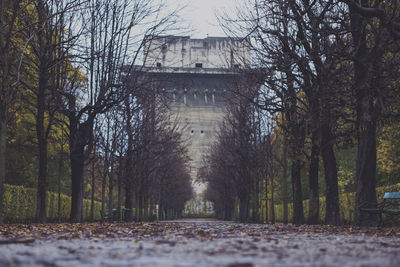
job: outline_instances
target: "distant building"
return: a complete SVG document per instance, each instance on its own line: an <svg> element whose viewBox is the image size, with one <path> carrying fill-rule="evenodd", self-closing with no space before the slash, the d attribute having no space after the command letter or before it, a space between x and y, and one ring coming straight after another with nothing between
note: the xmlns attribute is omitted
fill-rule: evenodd
<svg viewBox="0 0 400 267"><path fill-rule="evenodd" d="M190 140L189 155L192 160L191 177L195 178L202 163L202 157L215 139L218 130L219 124L223 119L226 100L232 86L232 81L239 75L239 70L249 65L250 59L250 52L242 40L223 37L208 37L204 39L192 39L186 36L158 36L151 39L146 45L146 55L144 66L135 70L152 80L152 84L168 94L171 104L171 112L177 116L183 133L183 137ZM194 186L198 194L205 186Z"/></svg>
<svg viewBox="0 0 400 267"><path fill-rule="evenodd" d="M208 37L204 39L192 39L187 36L159 36L151 39L146 48L147 56L145 62L145 67L160 67L183 68L189 68L196 69L200 68L207 69L229 69L242 67L249 64L250 60L250 52L243 41L239 39L222 37Z"/></svg>

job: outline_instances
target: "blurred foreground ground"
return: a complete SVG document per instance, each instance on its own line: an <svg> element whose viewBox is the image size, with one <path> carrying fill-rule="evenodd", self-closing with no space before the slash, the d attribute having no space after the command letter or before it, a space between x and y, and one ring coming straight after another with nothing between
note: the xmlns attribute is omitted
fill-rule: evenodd
<svg viewBox="0 0 400 267"><path fill-rule="evenodd" d="M10 225L0 226L0 266L148 266L222 266L239 267L264 266L400 266L400 228L367 228L320 226L298 226L278 224L272 225L242 224L209 220L181 220L181 221L150 223L102 223L27 225Z"/></svg>

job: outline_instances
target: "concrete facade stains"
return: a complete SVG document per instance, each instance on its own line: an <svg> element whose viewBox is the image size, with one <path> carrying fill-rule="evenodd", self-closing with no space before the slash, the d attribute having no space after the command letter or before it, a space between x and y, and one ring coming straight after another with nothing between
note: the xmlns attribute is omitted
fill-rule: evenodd
<svg viewBox="0 0 400 267"><path fill-rule="evenodd" d="M189 155L192 160L191 167L192 180L196 178L199 167L201 167L203 155L207 152L217 136L219 125L223 121L226 101L229 97L232 86L232 82L238 74L240 68L248 65L250 54L249 50L245 48L244 42L237 39L218 37L210 37L203 39L190 39L190 37L176 36L155 37L146 47L147 55L144 67L139 70L151 79L153 85L159 88L168 95L172 114L177 117L184 140L189 140ZM200 193L205 189L204 185L194 184L195 192Z"/></svg>

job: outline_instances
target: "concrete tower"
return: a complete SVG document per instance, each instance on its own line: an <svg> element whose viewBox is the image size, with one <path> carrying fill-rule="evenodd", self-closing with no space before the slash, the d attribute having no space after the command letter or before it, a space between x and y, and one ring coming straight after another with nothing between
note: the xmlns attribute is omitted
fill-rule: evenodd
<svg viewBox="0 0 400 267"><path fill-rule="evenodd" d="M242 41L238 39L219 37L210 37L203 39L193 39L189 37L175 36L162 36L153 38L146 46L146 57L144 66L141 70L145 75L150 77L164 91L168 93L171 104L171 112L176 115L183 130L183 137L189 140L189 155L192 160L191 167L191 175L194 179L202 162L202 157L215 139L218 130L219 124L223 119L226 98L228 97L232 83L242 67L248 66L250 53ZM201 185L194 185L195 191L199 194L205 187Z"/></svg>

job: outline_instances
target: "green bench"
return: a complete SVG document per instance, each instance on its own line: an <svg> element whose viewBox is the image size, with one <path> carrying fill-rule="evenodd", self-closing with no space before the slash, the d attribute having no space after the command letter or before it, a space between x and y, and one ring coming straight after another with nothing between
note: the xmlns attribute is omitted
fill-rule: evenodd
<svg viewBox="0 0 400 267"><path fill-rule="evenodd" d="M382 202L377 204L374 206L372 206L368 203L364 203L364 204L360 206L360 212L379 215L379 227L383 222L382 218L382 214L386 214L391 217L396 215L400 215L400 192L386 192L384 195L383 200Z"/></svg>

